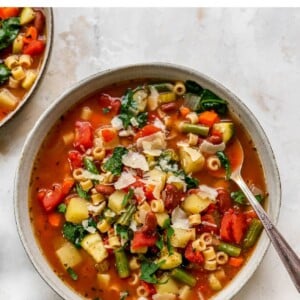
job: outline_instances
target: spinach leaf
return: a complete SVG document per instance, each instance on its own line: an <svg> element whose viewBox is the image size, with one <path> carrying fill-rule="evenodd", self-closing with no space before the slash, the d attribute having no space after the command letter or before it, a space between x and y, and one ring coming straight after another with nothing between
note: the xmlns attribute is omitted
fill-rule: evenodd
<svg viewBox="0 0 300 300"><path fill-rule="evenodd" d="M231 192L230 196L234 201L235 202L241 205L249 205L249 203L246 197L243 192L239 190L240 191ZM263 200L263 196L260 194L256 195L255 196L256 199L260 204Z"/></svg>
<svg viewBox="0 0 300 300"><path fill-rule="evenodd" d="M10 68L9 70L4 64L0 64L0 84L2 84L9 79L9 77L11 74Z"/></svg>
<svg viewBox="0 0 300 300"><path fill-rule="evenodd" d="M185 85L187 94L188 93L193 93L191 94L201 95L203 91L203 88L197 83L191 80L186 80Z"/></svg>
<svg viewBox="0 0 300 300"><path fill-rule="evenodd" d="M191 177L190 177L185 174L185 178L184 179L187 185L187 189L189 189L198 188L199 184L199 180L195 178Z"/></svg>
<svg viewBox="0 0 300 300"><path fill-rule="evenodd" d="M230 179L231 172L231 168L229 159L228 158L225 154L225 153L221 151L217 151L219 152L216 152L216 154L220 161L222 166L225 168L226 176L225 174L225 179L228 180Z"/></svg>
<svg viewBox="0 0 300 300"><path fill-rule="evenodd" d="M157 241L156 240L156 245L160 251L163 249L164 242L163 241L163 236L159 234L159 237Z"/></svg>
<svg viewBox="0 0 300 300"><path fill-rule="evenodd" d="M172 245L171 244L171 238L174 234L174 230L170 225L167 229L167 248L170 255L174 253L174 250Z"/></svg>
<svg viewBox="0 0 300 300"><path fill-rule="evenodd" d="M99 172L95 164L92 160L87 157L84 157L83 160L85 169L94 174L99 174Z"/></svg>
<svg viewBox="0 0 300 300"><path fill-rule="evenodd" d="M227 103L226 101L220 98L212 92L209 90L205 89L202 94L201 96L200 109L202 111L213 110L220 114L225 114L227 111L228 110Z"/></svg>
<svg viewBox="0 0 300 300"><path fill-rule="evenodd" d="M68 266L67 271L72 279L75 281L78 279L78 276L74 270L70 267L69 268Z"/></svg>
<svg viewBox="0 0 300 300"><path fill-rule="evenodd" d="M89 196L88 192L84 191L80 185L81 184L76 184L76 191L79 197L87 200L90 200L90 194Z"/></svg>
<svg viewBox="0 0 300 300"><path fill-rule="evenodd" d="M63 226L62 232L64 237L69 241L74 244L77 248L80 248L81 246L81 242L87 233L81 224L74 224L70 222L66 222Z"/></svg>
<svg viewBox="0 0 300 300"><path fill-rule="evenodd" d="M9 18L0 22L0 50L1 50L8 47L14 40L17 36L19 32L20 26L20 19L17 17L13 17L15 18Z"/></svg>
<svg viewBox="0 0 300 300"><path fill-rule="evenodd" d="M121 238L121 239L125 241L125 242L132 239L133 237L133 232L129 227L121 225L122 224L117 224L116 227L116 232Z"/></svg>
<svg viewBox="0 0 300 300"><path fill-rule="evenodd" d="M65 213L67 208L65 203L60 203L62 204L59 204L57 208L57 212L61 213Z"/></svg>
<svg viewBox="0 0 300 300"><path fill-rule="evenodd" d="M110 171L113 175L120 175L122 171L122 156L126 154L127 154L128 150L126 148L122 147L116 147L113 152L112 156L104 163L104 168L106 171Z"/></svg>
<svg viewBox="0 0 300 300"><path fill-rule="evenodd" d="M139 114L138 115L136 118L137 123L138 121L138 127L141 128L145 126L148 120L148 114L147 112L143 112Z"/></svg>
<svg viewBox="0 0 300 300"><path fill-rule="evenodd" d="M146 282L154 284L160 283L159 282L155 274L155 273L159 268L165 261L163 260L157 264L153 262L145 261L144 260L141 264L141 275L140 279L145 281Z"/></svg>

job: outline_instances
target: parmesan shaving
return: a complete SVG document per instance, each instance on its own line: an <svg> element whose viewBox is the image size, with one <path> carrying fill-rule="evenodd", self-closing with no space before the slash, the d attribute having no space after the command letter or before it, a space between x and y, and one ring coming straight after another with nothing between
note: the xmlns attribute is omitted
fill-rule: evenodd
<svg viewBox="0 0 300 300"><path fill-rule="evenodd" d="M141 154L137 152L129 151L127 154L123 155L122 159L122 163L126 166L130 167L134 169L140 169L144 171L148 171L149 169L149 167L145 157Z"/></svg>
<svg viewBox="0 0 300 300"><path fill-rule="evenodd" d="M101 183L104 179L104 176L101 174L95 174L83 169L82 172L82 177L87 179L96 180L100 181Z"/></svg>
<svg viewBox="0 0 300 300"><path fill-rule="evenodd" d="M154 123L153 123L155 127L159 128L163 131L167 130L166 129L166 127L163 123L159 118L155 118Z"/></svg>
<svg viewBox="0 0 300 300"><path fill-rule="evenodd" d="M138 148L142 149L144 153L150 155L155 156L159 156L161 153L166 147L165 134L160 131L145 137L140 138L137 140L137 144Z"/></svg>
<svg viewBox="0 0 300 300"><path fill-rule="evenodd" d="M197 150L194 149L190 147L184 147L184 151L189 154L190 157L193 162L197 161L198 160L202 157L201 153Z"/></svg>
<svg viewBox="0 0 300 300"><path fill-rule="evenodd" d="M218 194L217 190L206 185L200 185L198 195L202 198L206 198L210 200L215 202Z"/></svg>
<svg viewBox="0 0 300 300"><path fill-rule="evenodd" d="M122 129L123 127L123 123L121 119L119 118L117 117L119 116L115 116L111 121L112 127L118 130Z"/></svg>
<svg viewBox="0 0 300 300"><path fill-rule="evenodd" d="M131 173L127 172L122 172L120 177L119 178L114 184L115 189L120 190L118 189L122 189L128 186L136 181L136 179Z"/></svg>
<svg viewBox="0 0 300 300"><path fill-rule="evenodd" d="M178 206L172 211L171 219L173 228L188 229L190 228L190 223L189 223L187 214Z"/></svg>

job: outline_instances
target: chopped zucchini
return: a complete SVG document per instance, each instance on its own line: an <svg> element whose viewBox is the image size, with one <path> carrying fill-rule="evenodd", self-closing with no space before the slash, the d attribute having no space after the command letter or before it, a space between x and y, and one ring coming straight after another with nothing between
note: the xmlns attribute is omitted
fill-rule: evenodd
<svg viewBox="0 0 300 300"><path fill-rule="evenodd" d="M182 204L182 208L183 208L185 212L193 214L197 214L201 212L207 208L212 202L207 198L203 198L196 194L191 194L186 197Z"/></svg>
<svg viewBox="0 0 300 300"><path fill-rule="evenodd" d="M77 224L81 223L81 222L89 217L88 210L88 202L85 200L81 198L77 197L71 199L67 207L66 213L65 215L66 221L71 222Z"/></svg>
<svg viewBox="0 0 300 300"><path fill-rule="evenodd" d="M136 107L139 113L140 112L144 112L146 108L147 104L148 93L143 89L138 89L140 90L135 91L133 95L133 99L136 103Z"/></svg>
<svg viewBox="0 0 300 300"><path fill-rule="evenodd" d="M215 123L213 126L213 130L220 132L222 135L223 142L226 143L233 137L234 133L234 124L231 122L222 122L218 123Z"/></svg>
<svg viewBox="0 0 300 300"><path fill-rule="evenodd" d="M104 246L101 236L97 233L93 233L95 234L89 234L82 240L81 244L82 248L86 250L94 259L97 263L99 263L104 260L108 256L108 252Z"/></svg>
<svg viewBox="0 0 300 300"><path fill-rule="evenodd" d="M21 14L20 15L20 25L24 25L30 23L35 17L35 13L33 9L29 7L24 7L22 10Z"/></svg>
<svg viewBox="0 0 300 300"><path fill-rule="evenodd" d="M205 159L201 152L193 148L189 147L180 147L179 152L181 165L186 174L195 173L199 171L203 168L205 161Z"/></svg>
<svg viewBox="0 0 300 300"><path fill-rule="evenodd" d="M120 214L123 209L124 211L123 202L124 198L126 195L126 193L120 190L116 190L116 191L112 193L109 197L108 206L111 210L118 214Z"/></svg>
<svg viewBox="0 0 300 300"><path fill-rule="evenodd" d="M168 103L176 101L176 94L173 92L166 92L168 93L163 93L159 94L159 101L161 104Z"/></svg>
<svg viewBox="0 0 300 300"><path fill-rule="evenodd" d="M14 54L18 54L22 53L23 46L24 44L23 37L20 33L13 42L12 49L12 53Z"/></svg>
<svg viewBox="0 0 300 300"><path fill-rule="evenodd" d="M75 246L68 242L65 242L56 252L56 254L61 262L65 269L71 268L79 264L82 260L81 254L80 253Z"/></svg>

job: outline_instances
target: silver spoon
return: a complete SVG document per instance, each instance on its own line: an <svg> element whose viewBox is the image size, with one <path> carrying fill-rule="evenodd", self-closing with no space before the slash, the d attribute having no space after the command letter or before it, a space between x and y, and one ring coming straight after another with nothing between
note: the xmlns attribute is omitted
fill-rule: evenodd
<svg viewBox="0 0 300 300"><path fill-rule="evenodd" d="M252 193L246 184L241 175L241 171L243 163L244 158L244 154L243 149L238 139L235 139L234 143L236 143L236 148L239 152L238 159L235 163L234 167L231 171L230 179L234 181L239 187L245 195L262 223L266 232L270 239L275 249L279 255L286 268L298 291L300 294L300 259L276 228L267 215L263 208Z"/></svg>

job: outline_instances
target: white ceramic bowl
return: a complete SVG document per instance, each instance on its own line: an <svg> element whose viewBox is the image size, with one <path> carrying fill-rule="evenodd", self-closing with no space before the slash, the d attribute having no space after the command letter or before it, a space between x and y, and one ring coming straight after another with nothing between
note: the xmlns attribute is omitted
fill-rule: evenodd
<svg viewBox="0 0 300 300"><path fill-rule="evenodd" d="M27 92L22 100L15 109L6 115L6 117L1 120L0 121L0 128L9 122L25 105L29 101L36 91L40 85L40 83L45 74L49 59L50 59L51 52L53 40L53 12L52 8L47 7L49 8L43 8L43 12L45 13L46 21L45 25L46 27L46 47L40 68L38 74L37 78L34 83L33 85L28 92Z"/></svg>
<svg viewBox="0 0 300 300"><path fill-rule="evenodd" d="M106 71L96 74L80 82L59 97L40 118L29 135L24 145L20 162L16 175L14 195L15 215L20 238L29 257L36 269L44 280L61 296L66 299L81 299L81 297L60 280L51 268L41 251L33 233L29 216L29 207L27 198L32 168L35 157L45 137L60 116L76 103L87 96L104 87L121 81L139 78L151 78L176 80L194 80L204 87L209 89L228 101L230 110L240 119L251 135L261 160L265 174L267 189L269 193L269 201L267 205L267 211L272 221L276 223L279 213L281 198L281 190L279 174L271 147L263 130L254 116L244 104L234 95L219 83L196 71L180 66L162 63L151 63L153 64L135 65L129 66ZM219 293L212 299L217 300L230 299L242 288L261 262L270 242L265 233L263 233L249 261L232 281Z"/></svg>

